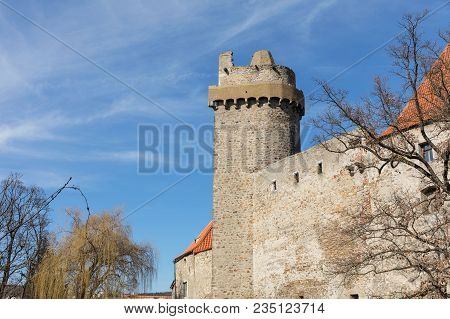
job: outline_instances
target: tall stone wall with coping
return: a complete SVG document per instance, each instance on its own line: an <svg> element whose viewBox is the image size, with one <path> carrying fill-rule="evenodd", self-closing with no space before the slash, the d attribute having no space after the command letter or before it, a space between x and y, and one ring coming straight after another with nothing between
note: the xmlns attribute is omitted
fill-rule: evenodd
<svg viewBox="0 0 450 319"><path fill-rule="evenodd" d="M345 251L342 244L345 239L338 229L346 220L345 215L361 208L361 203L373 203L373 198L387 198L394 190L411 190L418 194L427 185L415 170L405 165L400 165L395 168L387 168L379 176L376 170L367 170L361 174L352 164L368 157L368 153L358 152L343 154L330 153L318 145L306 151L283 159L255 173L253 182L254 188L253 213L253 285L255 298L348 298L353 294L357 294L362 298L386 297L418 284L405 275L393 272L375 276L367 275L344 285L343 276L337 276L334 272L336 258L357 253L357 247L353 250ZM416 146L423 142L420 133L416 131ZM276 192L271 185L275 180L277 185ZM322 166L322 173L317 169L320 162ZM429 125L428 130L434 129Z"/></svg>

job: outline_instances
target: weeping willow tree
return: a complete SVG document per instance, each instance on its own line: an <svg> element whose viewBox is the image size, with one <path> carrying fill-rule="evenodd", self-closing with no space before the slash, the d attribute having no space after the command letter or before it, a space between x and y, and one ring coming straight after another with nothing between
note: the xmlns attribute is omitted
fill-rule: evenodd
<svg viewBox="0 0 450 319"><path fill-rule="evenodd" d="M154 251L150 246L138 244L132 241L130 227L124 224L120 211L90 216L86 221L81 220L79 211L69 212L73 220L70 232L59 241L55 241L46 254L33 280L33 290L35 298L110 298L119 297L126 293L134 290L142 282L150 283L155 274L155 256Z"/></svg>

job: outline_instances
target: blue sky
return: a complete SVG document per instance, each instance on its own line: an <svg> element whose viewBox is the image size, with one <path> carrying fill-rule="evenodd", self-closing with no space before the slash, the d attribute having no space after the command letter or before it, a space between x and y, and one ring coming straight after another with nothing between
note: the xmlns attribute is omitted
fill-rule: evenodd
<svg viewBox="0 0 450 319"><path fill-rule="evenodd" d="M50 193L72 175L75 184L85 191L94 212L122 207L126 215L150 199L160 195L127 218L137 241L150 243L159 252L158 275L152 287L153 291L167 291L173 276L172 259L184 250L211 218L212 196L212 175L195 172L165 192L160 192L184 177L178 173L137 174L137 128L139 124L162 125L176 125L177 121L100 70L3 5L5 2L111 73L163 107L177 118L195 127L213 122L213 111L207 107L207 86L216 84L218 56L222 51L233 50L235 65L249 64L253 51L270 49L277 63L289 66L297 73L297 86L307 94L315 90L314 79L330 79L400 32L398 21L404 13L438 8L447 1L352 0L256 1L114 1L46 1L0 0L0 178L12 171L22 173L26 183L39 185ZM385 51L381 48L334 80L334 85L348 89L353 99L371 92L373 75L388 73L391 66ZM64 211L68 207L82 207L83 202L77 194L66 192L53 203L52 228L56 231L68 227ZM426 21L424 32L431 37L437 30L448 28L449 6L447 5ZM308 102L302 125L327 107ZM311 147L311 134L302 141L303 148Z"/></svg>

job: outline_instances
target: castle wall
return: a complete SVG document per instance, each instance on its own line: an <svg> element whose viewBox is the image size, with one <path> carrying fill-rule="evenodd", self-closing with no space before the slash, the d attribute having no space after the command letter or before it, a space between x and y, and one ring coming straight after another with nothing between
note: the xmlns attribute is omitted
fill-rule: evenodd
<svg viewBox="0 0 450 319"><path fill-rule="evenodd" d="M334 274L333 270L336 257L357 253L357 247L350 251L344 251L341 243L346 239L337 230L339 226L346 222L345 214L359 208L361 203L369 201L376 196L387 196L396 189L415 190L418 195L425 184L413 169L400 165L396 169L388 168L379 176L375 169L360 173L356 168L352 177L347 167L355 161L369 155L360 152L351 154L337 154L328 152L318 145L304 152L288 157L254 174L254 197L253 232L254 236L253 259L254 298L349 298L351 294L357 294L362 298L385 296L396 291L402 291L413 283L397 273L373 276L367 275L347 285L343 285L343 278ZM324 173L318 174L318 165L321 161ZM299 172L299 182L293 177L295 172ZM276 180L277 190L273 191L272 184ZM422 142L417 131L417 145Z"/></svg>
<svg viewBox="0 0 450 319"><path fill-rule="evenodd" d="M217 240L215 226L213 234L217 244L222 242L223 263L242 266L229 273L218 273L221 277L213 279L212 261L214 250L187 256L176 263L176 283L178 293L182 282L188 281L188 298L205 298L216 297L212 292L212 282L220 280L229 292L232 287L237 290L235 296L242 296L242 288L251 289L251 297L258 298L348 298L353 294L358 294L360 298L386 297L419 283L408 279L405 274L391 273L375 276L367 275L347 284L343 284L343 277L333 274L334 260L339 257L358 253L358 247L345 251L346 245L341 245L346 239L337 230L347 222L346 214L353 212L362 204L377 196L386 197L397 189L413 190L418 195L428 184L414 169L399 165L395 169L386 168L380 176L375 170L368 170L362 173L355 168L349 169L355 161L366 160L368 155L359 151L345 154L330 153L320 146L315 146L307 151L286 157L260 170L245 175L239 174L234 182L244 193L230 192L229 197L221 197L217 200L228 199L239 211L249 214L237 223L235 218L239 216L225 216L219 223L230 237ZM252 286L234 286L233 282L236 278L247 280L251 278ZM242 232L243 226L251 228L251 238L236 232L236 228ZM416 135L416 148L424 141L417 130L408 132ZM243 261L241 253L251 257L251 268ZM449 133L433 140L438 143L449 138ZM443 169L433 162L431 164L440 174ZM433 125L429 125L426 130L432 135ZM233 181L231 174L225 184L230 185ZM319 174L318 163L322 163L323 172ZM242 251L243 246L252 251ZM272 188L276 181L276 191ZM298 183L295 175L298 171Z"/></svg>
<svg viewBox="0 0 450 319"><path fill-rule="evenodd" d="M233 66L232 52L224 52L219 59L219 85L209 87L209 105L214 111L214 158L212 251L184 257L176 263L176 288L184 281L188 282L188 298L347 298L356 293L362 298L390 296L418 283L405 274L391 273L376 276L366 275L344 284L343 278L334 272L336 260L356 254L361 247L343 245L349 238L339 230L350 221L350 215L361 208L373 210L375 199L387 199L396 190L412 191L419 196L428 183L413 169L400 163L396 168L386 167L379 176L375 169L360 172L353 163L369 159L370 154L359 151L343 154L330 153L319 145L299 154L299 121L304 112L304 94L295 88L295 73L287 67L276 65L269 51L260 51L254 54L249 66ZM416 149L424 141L417 128L406 133L415 135ZM434 136L434 142L448 140L449 132ZM432 131L435 127L429 124L425 130Z"/></svg>

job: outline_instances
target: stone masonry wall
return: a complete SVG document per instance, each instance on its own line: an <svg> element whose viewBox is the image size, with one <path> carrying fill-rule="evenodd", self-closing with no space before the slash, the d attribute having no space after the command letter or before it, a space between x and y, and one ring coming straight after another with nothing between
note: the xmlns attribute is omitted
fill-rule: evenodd
<svg viewBox="0 0 450 319"><path fill-rule="evenodd" d="M328 152L318 145L299 154L299 121L302 115L303 103L282 97L263 96L251 98L250 91L246 99L236 97L213 99L215 133L214 137L213 230L212 251L187 256L176 263L177 288L184 281L188 281L188 298L347 298L352 294L358 294L361 298L378 297L400 290L413 284L408 278L392 273L375 277L367 276L345 285L340 277L332 274L333 262L337 256L345 256L357 253L357 248L344 251L341 244L344 239L336 230L345 221L344 214L358 208L361 203L372 203L373 197L387 195L395 189L421 190L426 185L413 169L400 165L394 169L386 169L380 176L374 171L359 172L356 168L349 170L354 160L360 160L369 155L359 152L341 155ZM256 52L249 66L233 66L231 51L220 55L218 96L224 92L221 87L233 88L245 85L244 91L259 83L269 83L295 87L295 74L288 68L276 65L268 51ZM415 131L417 146L424 141Z"/></svg>
<svg viewBox="0 0 450 319"><path fill-rule="evenodd" d="M187 282L188 289L186 298L191 299L196 299L211 298L212 263L212 254L211 249L197 254L190 254L177 261L175 265L176 279L176 287L175 289L176 293L175 298L180 298L181 291L183 282Z"/></svg>
<svg viewBox="0 0 450 319"><path fill-rule="evenodd" d="M215 126L214 149L213 216L214 220L213 247L212 291L215 298L251 298L253 294L253 217L253 179L251 174L270 164L297 152L299 148L299 112L289 104L282 104L279 100L273 101L268 100L240 105L222 105L215 108L214 122ZM234 73L227 70L230 79L220 78L220 84L235 85L246 84L260 81L269 82L271 77L262 76L254 66L239 67L239 73ZM269 71L265 68L264 74L274 74L273 77L278 79L283 73L277 66L273 65ZM292 82L292 73L290 78L284 81ZM223 60L219 68L223 67Z"/></svg>
<svg viewBox="0 0 450 319"><path fill-rule="evenodd" d="M356 249L352 251L343 251L340 243L344 240L336 230L336 226L344 222L343 213L357 208L361 202L369 200L375 195L380 196L387 195L395 189L407 189L419 191L426 185L413 169L400 165L394 169L387 169L380 176L374 171L367 171L361 174L356 170L352 177L347 167L355 160L368 155L357 153L340 155L327 152L319 146L281 160L254 174L254 184L255 190L253 203L254 209L253 222L253 276L254 298L349 298L351 294L357 294L362 298L385 296L393 292L399 291L413 284L403 275L392 273L375 277L365 276L358 281L343 286L342 278L332 273L333 261L336 256L357 253ZM318 163L322 163L323 173L318 173ZM276 180L278 190L274 191L271 185ZM417 133L417 145L423 142ZM298 171L298 183L294 175Z"/></svg>

